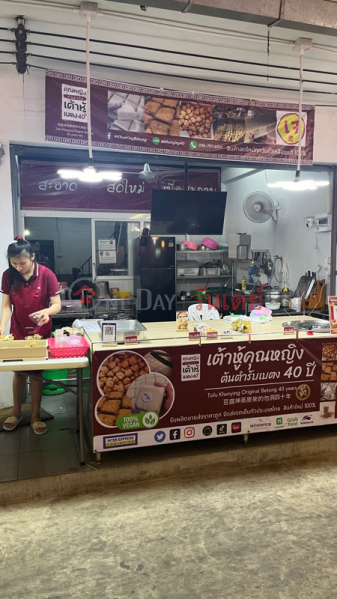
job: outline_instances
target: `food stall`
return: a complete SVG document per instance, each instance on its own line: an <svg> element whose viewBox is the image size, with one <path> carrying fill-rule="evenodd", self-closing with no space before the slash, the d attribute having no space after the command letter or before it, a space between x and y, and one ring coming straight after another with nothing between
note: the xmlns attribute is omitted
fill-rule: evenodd
<svg viewBox="0 0 337 599"><path fill-rule="evenodd" d="M194 322L189 321L187 330L177 330L175 322L159 323L145 323L145 330L132 335L124 334L124 343L117 333L117 344L103 343L101 333L97 330L86 333L91 346L92 374L92 404L87 422L94 453L123 449L221 437L242 434L247 443L249 434L266 431L287 430L336 423L337 353L337 341L326 326L319 327L314 318L293 316L286 321L276 317L262 324L253 324L251 334L236 332L224 320L211 320L201 334Z"/></svg>

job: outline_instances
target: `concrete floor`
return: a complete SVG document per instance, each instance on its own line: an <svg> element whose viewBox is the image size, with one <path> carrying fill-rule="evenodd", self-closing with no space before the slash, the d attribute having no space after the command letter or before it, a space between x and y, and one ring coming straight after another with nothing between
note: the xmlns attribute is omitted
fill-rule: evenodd
<svg viewBox="0 0 337 599"><path fill-rule="evenodd" d="M337 460L331 459L281 464L266 468L241 470L234 474L170 480L118 487L108 493L0 508L0 574L2 599L177 599L335 599L337 584L336 504L337 490Z"/></svg>

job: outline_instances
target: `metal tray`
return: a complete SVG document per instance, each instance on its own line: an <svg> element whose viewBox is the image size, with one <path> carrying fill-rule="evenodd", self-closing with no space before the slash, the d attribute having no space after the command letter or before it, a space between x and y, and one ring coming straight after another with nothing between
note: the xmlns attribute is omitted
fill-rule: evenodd
<svg viewBox="0 0 337 599"><path fill-rule="evenodd" d="M307 331L314 330L321 330L330 329L330 325L329 321L325 320L303 321L298 320L294 321L287 321L282 323L282 327L293 327L297 330Z"/></svg>
<svg viewBox="0 0 337 599"><path fill-rule="evenodd" d="M147 330L145 326L137 320L117 320L116 322L117 326L117 330L116 335L117 339L117 343L122 344L125 342L125 336L132 335L137 335L137 340L142 340L144 337L144 332Z"/></svg>

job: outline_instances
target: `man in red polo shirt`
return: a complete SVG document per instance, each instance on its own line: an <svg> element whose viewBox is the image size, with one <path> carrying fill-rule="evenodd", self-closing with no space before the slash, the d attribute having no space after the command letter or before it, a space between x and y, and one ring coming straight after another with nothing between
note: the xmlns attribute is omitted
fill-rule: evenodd
<svg viewBox="0 0 337 599"><path fill-rule="evenodd" d="M29 242L18 236L15 241L8 246L7 256L10 268L3 273L1 290L3 295L2 302L0 324L0 335L4 335L7 323L11 319L10 333L17 339L23 339L35 332L45 339L50 337L52 325L50 316L59 312L61 308L59 285L54 273L44 266L35 263L35 255ZM14 373L13 386L14 412L12 417L7 418L3 425L4 430L9 431L14 430L22 419L21 412L21 405L23 393L25 386L25 375L18 373ZM32 411L31 426L36 434L43 434L47 432L47 426L41 422L39 414L43 388L43 380L31 379ZM35 317L35 325L31 317Z"/></svg>

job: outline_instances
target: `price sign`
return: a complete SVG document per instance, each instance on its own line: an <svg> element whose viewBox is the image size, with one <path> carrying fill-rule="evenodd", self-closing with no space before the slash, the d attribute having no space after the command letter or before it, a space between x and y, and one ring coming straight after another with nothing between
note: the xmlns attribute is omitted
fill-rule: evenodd
<svg viewBox="0 0 337 599"><path fill-rule="evenodd" d="M117 326L116 322L112 321L103 321L101 327L102 325L102 339L103 343L108 343L113 345L117 345L116 336Z"/></svg>
<svg viewBox="0 0 337 599"><path fill-rule="evenodd" d="M295 331L295 327L293 326L287 326L289 327L284 327L284 334L293 334Z"/></svg>
<svg viewBox="0 0 337 599"><path fill-rule="evenodd" d="M207 331L206 334L206 338L209 339L217 339L218 337L218 332L216 331Z"/></svg>
<svg viewBox="0 0 337 599"><path fill-rule="evenodd" d="M125 344L136 344L138 343L138 339L137 335L127 335L129 336L125 336Z"/></svg>
<svg viewBox="0 0 337 599"><path fill-rule="evenodd" d="M190 331L189 334L189 340L199 340L201 335L200 332L201 331Z"/></svg>

